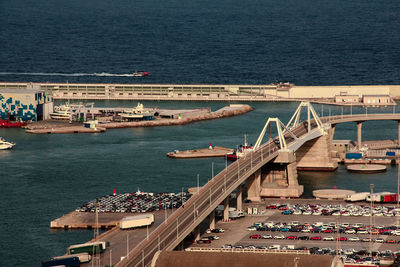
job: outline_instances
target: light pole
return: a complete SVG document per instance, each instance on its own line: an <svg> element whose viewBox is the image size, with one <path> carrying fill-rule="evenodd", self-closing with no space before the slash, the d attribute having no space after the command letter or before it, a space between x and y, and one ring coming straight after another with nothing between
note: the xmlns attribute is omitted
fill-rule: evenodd
<svg viewBox="0 0 400 267"><path fill-rule="evenodd" d="M370 255L372 258L372 230L373 228L372 229L373 223L372 225L373 209L372 211L373 205L373 192L374 184L370 184L370 201L371 199L370 206Z"/></svg>
<svg viewBox="0 0 400 267"><path fill-rule="evenodd" d="M197 174L197 191L199 194L199 174ZM182 202L182 204L183 204L183 203Z"/></svg>

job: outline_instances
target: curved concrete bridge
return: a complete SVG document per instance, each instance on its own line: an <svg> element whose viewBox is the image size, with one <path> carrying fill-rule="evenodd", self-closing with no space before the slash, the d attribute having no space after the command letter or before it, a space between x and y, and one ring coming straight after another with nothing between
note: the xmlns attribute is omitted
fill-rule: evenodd
<svg viewBox="0 0 400 267"><path fill-rule="evenodd" d="M214 213L217 206L223 201L225 202L224 218L228 219L229 194L237 189L237 209L242 210L242 188L247 188L248 199L256 201L265 196L300 196L304 188L298 184L296 167L302 166L306 169L312 167L308 162L313 161L315 168L336 169L335 163L331 161L329 150L334 126L339 123L350 122L363 122L369 120L391 120L400 121L400 114L377 114L336 116L319 118L309 103L302 103L288 124L284 126L277 118L269 119L259 137L253 151L242 158L231 164L217 175L205 185L179 209L170 216L166 221L150 234L147 240L143 240L130 252L128 257L121 261L115 266L149 266L155 253L160 250L172 250L179 246L187 235L194 233L197 239L199 235L199 224L210 216L210 228L215 228L215 218ZM278 136L268 139L268 141L261 145L267 129L276 124ZM307 107L307 121L299 122L301 107Z"/></svg>

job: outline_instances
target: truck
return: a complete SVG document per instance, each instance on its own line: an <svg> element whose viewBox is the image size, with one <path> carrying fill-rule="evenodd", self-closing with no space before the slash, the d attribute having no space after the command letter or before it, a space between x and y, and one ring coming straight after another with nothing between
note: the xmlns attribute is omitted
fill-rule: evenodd
<svg viewBox="0 0 400 267"><path fill-rule="evenodd" d="M367 192L359 192L361 193L357 193L349 195L346 196L345 201L352 202L361 201L365 201L367 197L371 193Z"/></svg>
<svg viewBox="0 0 400 267"><path fill-rule="evenodd" d="M233 209L232 211L230 207L229 214L229 219L233 219L231 220L238 219L244 217L244 213L241 211L239 211L234 208Z"/></svg>
<svg viewBox="0 0 400 267"><path fill-rule="evenodd" d="M80 266L80 262L78 257L68 257L66 258L56 259L52 259L48 261L42 262L41 265L43 267L62 266L69 267L78 267Z"/></svg>
<svg viewBox="0 0 400 267"><path fill-rule="evenodd" d="M119 227L123 230L136 228L151 225L154 221L154 215L152 214L142 214L144 215L131 216L123 218L119 223Z"/></svg>
<svg viewBox="0 0 400 267"><path fill-rule="evenodd" d="M71 245L71 246L67 248L67 254L71 255L76 254L84 253L93 254L102 253L106 248L106 242L104 241L98 241L96 242L87 243L81 244ZM78 260L80 259L77 256Z"/></svg>

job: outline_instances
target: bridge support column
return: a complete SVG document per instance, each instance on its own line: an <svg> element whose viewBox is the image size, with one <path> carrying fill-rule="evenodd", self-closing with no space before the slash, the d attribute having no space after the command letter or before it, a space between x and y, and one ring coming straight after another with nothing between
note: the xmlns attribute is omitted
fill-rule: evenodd
<svg viewBox="0 0 400 267"><path fill-rule="evenodd" d="M242 186L240 185L237 189L237 209L238 211L242 211L243 210L242 199Z"/></svg>
<svg viewBox="0 0 400 267"><path fill-rule="evenodd" d="M229 195L224 201L224 212L223 216L224 214L223 219L225 221L229 221Z"/></svg>
<svg viewBox="0 0 400 267"><path fill-rule="evenodd" d="M215 210L211 212L209 216L210 223L209 228L209 229L213 230L211 229L215 229Z"/></svg>
<svg viewBox="0 0 400 267"><path fill-rule="evenodd" d="M333 142L335 130L335 126L337 125L332 124L331 127L329 134L330 136L330 143L332 144Z"/></svg>
<svg viewBox="0 0 400 267"><path fill-rule="evenodd" d="M398 125L398 144L396 145L400 146L400 121L397 121Z"/></svg>
<svg viewBox="0 0 400 267"><path fill-rule="evenodd" d="M247 199L251 200L253 202L260 202L261 200L260 191L261 193L261 169L259 169L251 176L249 178L246 182L247 192Z"/></svg>
<svg viewBox="0 0 400 267"><path fill-rule="evenodd" d="M364 122L357 122L357 145L358 149L361 149L362 145L362 123Z"/></svg>
<svg viewBox="0 0 400 267"><path fill-rule="evenodd" d="M195 241L201 240L200 239L200 227L198 226L194 229L194 233Z"/></svg>
<svg viewBox="0 0 400 267"><path fill-rule="evenodd" d="M263 179L261 194L264 197L297 197L301 196L304 190L303 186L298 184L297 175L297 168L296 157L293 151L282 151L276 159L272 162L264 166L263 170L266 172L266 176L264 180Z"/></svg>

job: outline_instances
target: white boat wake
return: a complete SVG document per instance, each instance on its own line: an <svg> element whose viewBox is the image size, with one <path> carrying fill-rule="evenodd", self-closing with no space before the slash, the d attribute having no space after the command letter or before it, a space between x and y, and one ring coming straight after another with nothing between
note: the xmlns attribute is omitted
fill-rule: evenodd
<svg viewBox="0 0 400 267"><path fill-rule="evenodd" d="M41 76L97 76L116 77L134 77L134 75L132 74L116 74L101 72L103 73L44 73L38 72L38 73L18 72L0 72L0 75L22 75Z"/></svg>

